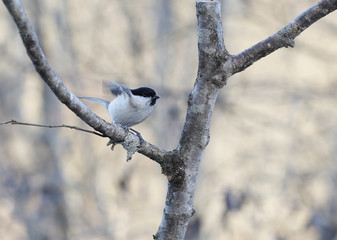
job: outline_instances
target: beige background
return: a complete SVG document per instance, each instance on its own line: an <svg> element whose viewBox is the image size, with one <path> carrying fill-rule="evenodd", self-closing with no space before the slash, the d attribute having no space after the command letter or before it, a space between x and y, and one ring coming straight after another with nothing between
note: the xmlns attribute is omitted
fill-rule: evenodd
<svg viewBox="0 0 337 240"><path fill-rule="evenodd" d="M201 166L195 198L196 215L192 219L187 239L275 240L292 239L337 239L337 128L337 44L337 14L333 13L312 26L296 39L296 48L282 49L256 63L247 70L232 77L220 95L213 115L210 143L207 148ZM0 239L38 239L38 232L48 232L52 239L61 239L63 230L69 239L98 240L151 239L159 226L165 199L167 181L157 164L137 153L129 164L125 162L126 152L118 145L113 153L106 145L107 139L68 129L45 129L17 126L0 126ZM108 79L121 82L132 88L143 86L153 87L161 97L154 113L147 121L135 127L147 141L169 150L176 147L185 116L187 97L193 86L197 70L197 30L194 1L169 0L107 1L74 0L70 1L24 0L23 4L39 35L48 60L70 90L78 96L110 97L101 94L101 79ZM28 122L50 124L67 124L85 127L87 126L55 98L36 73L26 54L16 29L5 8L0 5L0 123L12 119ZM222 1L223 13L224 40L230 54L236 54L279 30L316 1L228 0ZM110 118L101 105L87 103L92 110L105 119Z"/></svg>

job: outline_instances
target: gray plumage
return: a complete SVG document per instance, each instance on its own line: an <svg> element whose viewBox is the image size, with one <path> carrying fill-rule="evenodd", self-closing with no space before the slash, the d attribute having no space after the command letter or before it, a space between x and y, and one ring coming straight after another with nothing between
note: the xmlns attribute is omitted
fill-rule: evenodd
<svg viewBox="0 0 337 240"><path fill-rule="evenodd" d="M153 89L145 87L138 88L132 90L125 86L121 84L115 82L109 81L103 81L103 88L108 90L117 97L113 101L109 101L98 98L90 97L79 97L79 98L88 100L100 103L106 108L113 122L118 123L127 127L130 127L139 123L143 121L151 114L154 109L156 104L156 100L159 98Z"/></svg>

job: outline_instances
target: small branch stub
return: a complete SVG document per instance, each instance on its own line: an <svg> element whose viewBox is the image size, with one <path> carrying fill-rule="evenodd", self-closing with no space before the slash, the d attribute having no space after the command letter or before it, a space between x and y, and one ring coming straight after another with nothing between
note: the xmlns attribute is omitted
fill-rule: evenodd
<svg viewBox="0 0 337 240"><path fill-rule="evenodd" d="M128 134L124 141L121 143L123 147L127 152L127 156L126 160L127 162L131 160L133 155L134 154L139 150L140 146L140 139L135 138L133 134L132 133L128 133Z"/></svg>

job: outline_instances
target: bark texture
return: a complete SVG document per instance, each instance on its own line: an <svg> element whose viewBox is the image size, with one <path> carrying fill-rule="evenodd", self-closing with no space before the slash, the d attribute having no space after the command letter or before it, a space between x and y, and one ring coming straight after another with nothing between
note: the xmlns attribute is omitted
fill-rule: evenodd
<svg viewBox="0 0 337 240"><path fill-rule="evenodd" d="M228 58L228 54L225 48L222 37L221 14L220 2L210 2L197 2L198 33L199 66L197 79L193 90L189 97L187 113L186 119L179 145L172 157L172 161L177 162L181 168L173 172L171 181L169 181L165 207L161 224L154 239L184 239L187 227L190 217L194 214L193 203L194 192L201 159L204 151L209 141L209 133L211 118L215 103L219 90L226 83L226 77L219 67Z"/></svg>

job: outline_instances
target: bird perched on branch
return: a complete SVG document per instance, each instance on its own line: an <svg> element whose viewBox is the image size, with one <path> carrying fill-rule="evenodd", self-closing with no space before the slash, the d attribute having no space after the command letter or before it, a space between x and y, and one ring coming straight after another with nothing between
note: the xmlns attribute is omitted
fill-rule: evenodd
<svg viewBox="0 0 337 240"><path fill-rule="evenodd" d="M153 89L146 87L142 87L135 89L131 89L121 84L111 81L103 81L103 87L109 90L112 94L116 96L115 100L109 101L97 98L89 97L78 97L82 99L85 99L103 104L107 110L113 122L124 126L128 128L144 121L153 111L159 98L159 97Z"/></svg>

